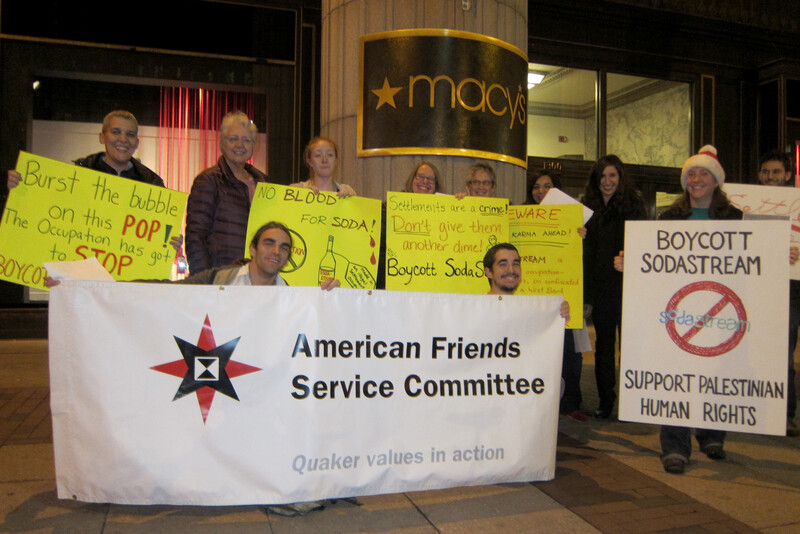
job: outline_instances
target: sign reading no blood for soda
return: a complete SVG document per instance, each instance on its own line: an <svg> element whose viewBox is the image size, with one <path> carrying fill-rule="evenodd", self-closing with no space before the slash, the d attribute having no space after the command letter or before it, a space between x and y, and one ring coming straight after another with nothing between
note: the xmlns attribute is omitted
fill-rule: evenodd
<svg viewBox="0 0 800 534"><path fill-rule="evenodd" d="M783 221L663 221L628 223L626 227L622 348L620 382L620 419L663 424L758 433L781 434L785 431L788 300L789 264L787 260L788 226Z"/></svg>
<svg viewBox="0 0 800 534"><path fill-rule="evenodd" d="M258 184L249 214L247 235L252 236L258 228L270 221L279 221L288 226L292 235L292 249L287 265L280 273L290 285L312 286L321 284L328 277L339 279L343 288L374 289L377 275L377 266L380 247L380 200L356 196L340 198L335 194L273 184ZM245 257L250 257L249 244L243 253Z"/></svg>

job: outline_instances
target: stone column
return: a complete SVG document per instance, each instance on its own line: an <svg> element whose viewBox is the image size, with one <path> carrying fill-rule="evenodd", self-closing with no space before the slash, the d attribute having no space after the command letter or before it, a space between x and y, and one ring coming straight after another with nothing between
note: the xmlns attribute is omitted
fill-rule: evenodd
<svg viewBox="0 0 800 534"><path fill-rule="evenodd" d="M442 192L453 193L464 191L467 170L477 158L452 156L389 156L357 157L357 121L359 86L359 38L365 34L402 29L425 28L445 28L479 33L505 41L526 52L528 47L527 0L322 0L321 85L321 134L336 141L340 148L339 178L345 183L352 185L360 195L384 200L386 191L401 191L407 178L417 161L424 159L432 161L443 175ZM496 196L510 199L512 204L521 203L524 197L526 170L513 164L487 160L495 169L498 182Z"/></svg>

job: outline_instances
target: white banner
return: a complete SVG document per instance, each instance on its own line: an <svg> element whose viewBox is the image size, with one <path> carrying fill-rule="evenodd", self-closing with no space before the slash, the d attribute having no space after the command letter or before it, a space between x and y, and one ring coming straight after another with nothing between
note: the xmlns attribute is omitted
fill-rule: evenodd
<svg viewBox="0 0 800 534"><path fill-rule="evenodd" d="M620 420L779 435L785 434L788 337L787 333L789 296L788 225L781 221L657 221L626 223L620 387Z"/></svg>
<svg viewBox="0 0 800 534"><path fill-rule="evenodd" d="M50 306L51 395L58 496L82 501L133 504L228 505L282 503L470 485L552 479L554 473L564 320L559 316L560 296L492 296L393 292L341 289L325 292L313 287L225 287L93 282L64 282L52 291Z"/></svg>

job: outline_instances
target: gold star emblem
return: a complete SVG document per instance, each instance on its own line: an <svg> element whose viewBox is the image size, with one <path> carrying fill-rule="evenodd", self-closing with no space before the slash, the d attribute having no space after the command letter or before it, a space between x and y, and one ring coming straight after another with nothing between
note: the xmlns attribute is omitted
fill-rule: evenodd
<svg viewBox="0 0 800 534"><path fill-rule="evenodd" d="M401 87L394 88L390 86L387 78L385 76L383 85L381 89L371 90L371 92L378 96L379 100L377 105L376 110L385 104L389 104L392 108L396 109L394 98L395 94L403 88Z"/></svg>

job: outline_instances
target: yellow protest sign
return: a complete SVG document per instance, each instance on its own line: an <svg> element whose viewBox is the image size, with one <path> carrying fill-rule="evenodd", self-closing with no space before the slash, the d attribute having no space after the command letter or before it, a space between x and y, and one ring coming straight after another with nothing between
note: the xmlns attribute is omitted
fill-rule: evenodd
<svg viewBox="0 0 800 534"><path fill-rule="evenodd" d="M386 229L386 288L392 290L479 294L488 292L489 286L485 278L482 261L487 250L494 244L508 240L508 199L468 197L459 200L452 196L391 192L387 194Z"/></svg>
<svg viewBox="0 0 800 534"><path fill-rule="evenodd" d="M582 207L579 203L569 205L531 205L513 206L509 207L510 242L518 248L521 258L522 275L520 285L516 293L526 295L542 295L563 294L570 306L570 319L565 327L580 329L583 325L583 279L582 240L577 231L582 225Z"/></svg>
<svg viewBox="0 0 800 534"><path fill-rule="evenodd" d="M292 233L293 246L289 261L280 275L291 285L304 286L318 285L326 278L333 277L339 279L342 287L371 289L375 287L381 234L380 230L381 204L379 200L360 197L339 198L336 194L317 192L307 189L272 184L258 183L249 214L247 235L252 236L259 227L271 221L277 221L286 225Z"/></svg>
<svg viewBox="0 0 800 534"><path fill-rule="evenodd" d="M179 235L188 195L183 193L26 153L20 152L16 168L22 177L20 184L11 190L0 225L0 279L42 289L45 274L43 262L78 260L95 256L116 280L169 279L176 251L169 243L170 237Z"/></svg>

